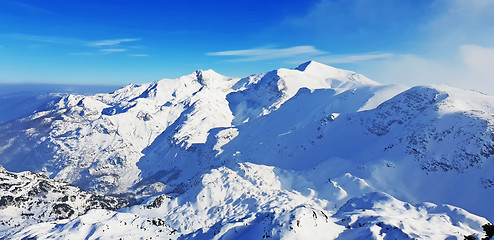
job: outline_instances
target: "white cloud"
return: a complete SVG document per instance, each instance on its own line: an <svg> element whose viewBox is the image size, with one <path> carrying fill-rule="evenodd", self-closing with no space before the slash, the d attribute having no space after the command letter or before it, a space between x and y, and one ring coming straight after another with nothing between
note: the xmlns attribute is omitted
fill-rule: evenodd
<svg viewBox="0 0 494 240"><path fill-rule="evenodd" d="M477 90L494 96L494 13L494 1L490 0L436 0L433 5L436 9L435 15L427 22L420 26L425 37L415 39L421 46L412 53L408 54L398 54L388 60L365 65L359 70L378 81L389 83L400 83L409 85L435 83L444 83L460 88Z"/></svg>
<svg viewBox="0 0 494 240"><path fill-rule="evenodd" d="M142 39L132 38L122 38L124 39L120 39L102 40L90 42L89 41L88 46L93 46L97 47L104 46L113 46L118 45L125 42L132 42L139 41Z"/></svg>
<svg viewBox="0 0 494 240"><path fill-rule="evenodd" d="M463 45L459 48L462 58L465 63L470 69L478 71L482 71L488 69L494 72L494 48L489 48L471 44L469 45Z"/></svg>
<svg viewBox="0 0 494 240"><path fill-rule="evenodd" d="M494 95L494 47L484 47L477 45L463 45L459 47L459 51L464 67L463 71L465 72L467 79L463 79L463 82L470 82L474 88L492 95Z"/></svg>
<svg viewBox="0 0 494 240"><path fill-rule="evenodd" d="M207 53L207 55L214 56L222 56L239 57L232 61L256 61L278 59L286 60L285 62L296 64L309 60L315 60L327 64L337 64L354 63L358 62L376 60L388 58L394 55L387 53L375 53L353 54L348 54L332 55L327 53L312 46L296 46L294 47L275 49L277 48L257 48L242 50L236 50Z"/></svg>
<svg viewBox="0 0 494 240"><path fill-rule="evenodd" d="M296 57L308 57L320 55L327 53L317 49L312 46L294 46L296 47L282 48L257 48L242 50L236 50L207 53L207 55L214 56L229 56L240 57L235 61L254 61L276 59L284 59Z"/></svg>
<svg viewBox="0 0 494 240"><path fill-rule="evenodd" d="M97 53L89 52L78 52L74 53L70 53L69 55L80 56L87 56L98 55Z"/></svg>
<svg viewBox="0 0 494 240"><path fill-rule="evenodd" d="M140 41L142 39L136 38L129 38L113 39L93 41L89 41L81 39L53 36L33 35L29 34L15 33L9 34L2 34L1 36L15 39L28 41L39 42L60 44L71 45L78 45L92 47L107 47L116 46L123 43L130 42Z"/></svg>
<svg viewBox="0 0 494 240"><path fill-rule="evenodd" d="M360 64L359 71L372 78L383 83L399 83L408 85L441 84L447 84L456 87L466 89L476 90L487 94L494 95L494 47L485 47L478 45L468 44L470 45L462 45L451 51L451 56L448 61L443 57L434 58L411 54L395 55L382 61L371 62L368 64Z"/></svg>
<svg viewBox="0 0 494 240"><path fill-rule="evenodd" d="M135 57L146 57L150 55L146 54L127 54L128 56Z"/></svg>
<svg viewBox="0 0 494 240"><path fill-rule="evenodd" d="M377 81L389 84L398 83L409 85L418 85L436 83L442 83L446 79L450 79L458 74L454 72L459 69L457 68L451 69L449 65L444 64L443 61L424 58L414 54L403 54L399 55L395 55L391 58L381 61L366 63L361 64L359 71L365 75L367 75Z"/></svg>
<svg viewBox="0 0 494 240"><path fill-rule="evenodd" d="M76 45L92 47L106 47L117 46L123 43L130 42L140 41L142 39L134 38L130 38L114 39L93 41L89 41L81 39L53 36L36 35L26 34L13 33L11 34L2 34L1 36L9 38L28 41L49 43L69 45ZM144 46L140 46L141 48Z"/></svg>
<svg viewBox="0 0 494 240"><path fill-rule="evenodd" d="M122 44L125 43L139 41L141 40L137 38L130 38L114 39L93 41L89 41L81 39L53 36L34 35L13 33L14 34L1 34L0 37L4 37L9 38L26 41L51 44L70 45L77 47L100 48L98 51L94 52L89 51L87 52L81 52L69 53L69 55L77 55L88 56L108 54L112 53L125 52L131 49L142 49L146 46L126 46ZM134 54L137 56L143 56L146 54Z"/></svg>
<svg viewBox="0 0 494 240"><path fill-rule="evenodd" d="M101 49L97 52L82 52L70 53L69 55L87 56L102 55L110 54L115 53L120 53L125 52L129 49L117 48L114 48L110 49ZM146 54L127 54L128 56L133 55L139 56L143 55L144 56Z"/></svg>
<svg viewBox="0 0 494 240"><path fill-rule="evenodd" d="M422 29L428 33L428 39L424 39L434 48L438 46L449 47L457 47L463 44L471 44L486 45L491 44L494 40L494 1L490 0L436 0L434 5L439 9L437 15L428 22Z"/></svg>
<svg viewBox="0 0 494 240"><path fill-rule="evenodd" d="M314 58L314 60L327 64L336 64L355 63L365 61L377 60L382 59L388 58L393 56L393 54L387 53L379 53L377 54L367 54L345 55L330 55L322 56Z"/></svg>
<svg viewBox="0 0 494 240"><path fill-rule="evenodd" d="M102 49L99 51L107 53L124 52L128 50L127 49L119 48L115 48L113 49Z"/></svg>
<svg viewBox="0 0 494 240"><path fill-rule="evenodd" d="M316 36L322 37L340 30L353 29L356 34L362 29L366 35L368 27L372 27L371 35L376 32L385 32L388 25L400 27L398 34L407 34L410 43L392 54L387 53L379 54L363 54L336 56L318 56L313 59L328 64L351 64L350 68L358 71L380 82L411 85L437 83L445 83L456 87L477 90L494 96L494 0L435 0L419 5L423 7L419 12L412 1L397 1L385 0L386 4L376 4L370 0L342 1L320 0L304 16L287 18L285 23L311 32ZM409 21L415 19L414 12L420 14L415 21ZM396 29L390 28L394 34ZM376 49L373 51L381 51L384 49ZM346 17L352 21L345 21Z"/></svg>

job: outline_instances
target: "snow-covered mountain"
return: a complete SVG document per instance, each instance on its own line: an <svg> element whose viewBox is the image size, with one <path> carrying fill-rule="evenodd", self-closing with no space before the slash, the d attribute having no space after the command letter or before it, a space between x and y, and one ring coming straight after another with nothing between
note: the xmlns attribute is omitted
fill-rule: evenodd
<svg viewBox="0 0 494 240"><path fill-rule="evenodd" d="M0 164L10 171L34 171L92 192L141 199L142 204L118 210L92 210L81 216L79 212L65 220L46 219L10 236L21 238L27 236L66 238L70 236L85 238L141 237L253 239L265 237L284 238L337 238L344 239L367 238L443 238L470 235L483 237L482 226L494 217L494 97L441 85L413 87L382 85L359 74L311 61L292 69L282 69L238 79L223 76L211 70L201 71L176 79L165 79L149 84L127 86L109 94L83 95L47 95L34 113L0 124ZM121 232L128 223L133 231Z"/></svg>

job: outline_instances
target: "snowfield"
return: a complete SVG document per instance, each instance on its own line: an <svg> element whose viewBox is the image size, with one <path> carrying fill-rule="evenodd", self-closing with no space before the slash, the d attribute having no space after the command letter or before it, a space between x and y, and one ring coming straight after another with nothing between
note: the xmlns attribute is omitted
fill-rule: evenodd
<svg viewBox="0 0 494 240"><path fill-rule="evenodd" d="M29 226L11 237L35 237L42 239L82 239L88 237L92 239L129 239L140 238L175 239L179 238L210 239L260 239L264 238L301 239L444 239L451 237L461 239L466 235L483 236L481 225L488 222L485 218L479 217L453 206L428 203L414 205L400 201L385 193L373 192L352 198L337 211L331 210L336 202L320 199L313 189L308 188L302 193L287 187L275 173L280 170L273 167L244 163L232 168L221 167L203 175L189 191L175 198L163 195L149 199L146 203L117 211L101 210L92 210L81 216L70 221L42 223ZM364 181L348 174L340 181L327 184L327 188L336 193L336 198L340 197L345 187L349 192L361 190L371 191Z"/></svg>
<svg viewBox="0 0 494 240"><path fill-rule="evenodd" d="M0 170L0 234L6 238L69 239L302 239L462 239L466 236L486 237L482 227L494 218L494 97L443 85L409 87L379 84L359 74L311 61L292 69L281 69L242 78L230 78L209 70L201 70L177 79L164 79L153 83L127 86L111 93L90 95L62 94L43 95L34 112L13 111L18 118L0 123L0 163L6 170ZM44 191L19 192L15 186L30 186ZM32 180L45 182L38 186Z"/></svg>

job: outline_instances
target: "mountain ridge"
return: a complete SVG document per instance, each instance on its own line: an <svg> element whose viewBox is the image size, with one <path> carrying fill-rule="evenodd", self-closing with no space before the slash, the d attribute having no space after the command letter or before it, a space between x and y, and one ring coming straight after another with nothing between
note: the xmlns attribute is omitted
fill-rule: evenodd
<svg viewBox="0 0 494 240"><path fill-rule="evenodd" d="M403 238L460 236L467 233L481 236L481 225L487 221L472 214L494 218L494 209L489 204L494 195L494 97L443 85L418 86L412 87L379 84L359 74L310 61L291 69L283 68L242 78L227 77L210 70L200 70L176 79L163 79L152 83L126 86L111 93L91 95L57 95L29 116L0 124L0 164L10 171L28 171L38 172L96 193L132 197L149 203L161 195L169 205L166 209L149 211L144 203L131 208L105 213L141 222L153 231L151 217L159 217L167 224L163 231L172 236L194 237L237 236L230 231L245 223L255 236L300 236L287 229L299 225L294 219L304 219L315 211L315 217L306 218L306 225L326 225L341 237L389 235ZM384 221L375 221L353 211L337 214L347 202L360 201L372 201L384 201L394 211L414 215L422 225L436 224L450 230L442 232L422 231L416 235L394 223L393 217L374 207L368 210L384 216ZM454 205L469 211L462 214L478 225L460 225L437 221L432 222L426 218L440 214L445 218L455 218L454 211L444 206L439 214L433 205L419 205L425 202ZM87 221L90 225L97 210L64 223L66 233L88 230L76 226L78 221ZM363 224L369 228L344 231L346 225L334 220L321 220L334 215L362 219L349 225L353 228ZM176 216L202 210L205 225ZM42 230L35 226L22 234L44 234L60 236L49 228ZM285 203L289 199L299 203L287 209L276 205ZM280 200L268 207L263 196ZM243 219L236 218L236 207L241 207ZM242 189L255 189L256 194L245 194ZM214 200L200 197L206 191ZM139 230L139 234L150 234L155 233ZM471 196L467 200L458 196ZM112 217L103 221L113 222ZM420 211L432 212L420 215ZM223 209L226 213L215 213Z"/></svg>

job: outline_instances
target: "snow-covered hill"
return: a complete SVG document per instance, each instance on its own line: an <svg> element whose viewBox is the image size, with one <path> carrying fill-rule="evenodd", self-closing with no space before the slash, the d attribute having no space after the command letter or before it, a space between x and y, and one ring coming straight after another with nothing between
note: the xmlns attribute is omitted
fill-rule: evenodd
<svg viewBox="0 0 494 240"><path fill-rule="evenodd" d="M467 235L483 236L481 226L494 218L494 110L494 97L441 85L413 87L382 85L356 73L331 67L312 61L303 64L294 69L281 69L240 79L225 77L211 70L201 70L177 79L165 79L149 84L127 86L109 94L83 95L48 95L35 112L26 117L0 124L0 164L10 171L34 171L97 193L133 197L143 200L143 204L115 212L110 210L94 210L70 221L41 223L24 229L15 236L64 237L70 236L111 237L168 237L239 238L244 237L307 238L316 232L323 238L429 238L433 239ZM135 231L121 232L124 222L130 223Z"/></svg>

